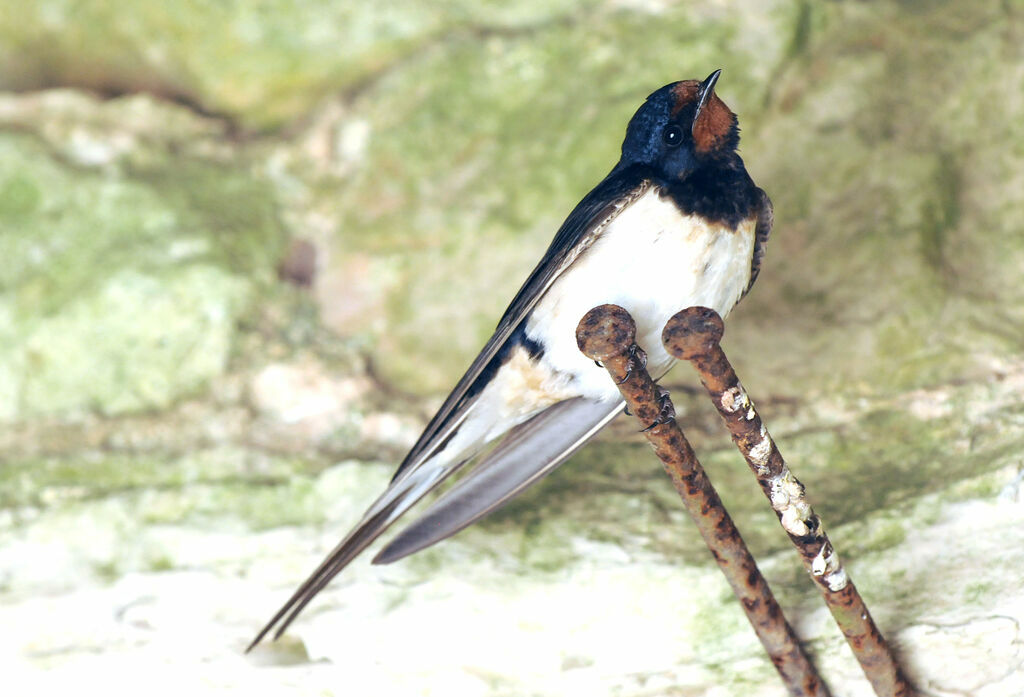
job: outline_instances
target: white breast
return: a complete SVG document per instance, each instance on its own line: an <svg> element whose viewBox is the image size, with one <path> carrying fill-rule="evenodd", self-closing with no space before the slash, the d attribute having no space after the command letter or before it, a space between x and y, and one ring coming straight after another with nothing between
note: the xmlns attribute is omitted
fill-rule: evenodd
<svg viewBox="0 0 1024 697"><path fill-rule="evenodd" d="M711 307L725 318L749 283L754 239L755 220L745 221L737 229L707 224L698 217L683 215L669 198L663 199L653 187L619 214L592 246L554 282L533 310L526 334L545 343L544 362L557 371L573 375L573 384L584 396L615 398L619 395L604 371L582 356L576 345L575 330L581 317L594 306L610 302L626 308L637 322L637 341L647 353L649 371L657 377L673 363L661 345L660 335L667 320L679 310L695 305Z"/></svg>

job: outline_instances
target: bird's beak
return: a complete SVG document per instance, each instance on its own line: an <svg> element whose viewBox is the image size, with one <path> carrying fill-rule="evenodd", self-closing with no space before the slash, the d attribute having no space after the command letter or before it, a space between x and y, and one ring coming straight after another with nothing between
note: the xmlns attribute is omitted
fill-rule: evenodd
<svg viewBox="0 0 1024 697"><path fill-rule="evenodd" d="M698 100L692 123L696 124L703 108L714 92L714 88L722 71L721 68L713 72L700 84L698 92Z"/></svg>

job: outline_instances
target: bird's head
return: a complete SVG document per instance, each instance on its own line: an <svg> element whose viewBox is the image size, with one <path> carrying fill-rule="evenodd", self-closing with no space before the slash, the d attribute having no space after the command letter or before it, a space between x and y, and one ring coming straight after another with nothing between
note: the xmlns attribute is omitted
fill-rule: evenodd
<svg viewBox="0 0 1024 697"><path fill-rule="evenodd" d="M689 80L671 83L651 94L630 121L622 148L622 155L619 165L642 164L652 167L667 181L684 179L692 172L706 162L730 156L738 147L739 133L736 116L713 91L721 70L716 70L703 81Z"/></svg>

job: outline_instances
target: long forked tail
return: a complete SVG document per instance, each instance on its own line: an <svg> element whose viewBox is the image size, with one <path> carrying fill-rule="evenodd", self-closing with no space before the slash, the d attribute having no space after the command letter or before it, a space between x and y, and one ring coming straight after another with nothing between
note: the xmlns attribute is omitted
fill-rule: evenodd
<svg viewBox="0 0 1024 697"><path fill-rule="evenodd" d="M428 462L392 483L380 498L369 508L355 528L334 549L283 605L247 647L246 652L251 651L271 630L276 641L311 600L349 563L427 493L438 485L463 463L452 466L431 466Z"/></svg>
<svg viewBox="0 0 1024 697"><path fill-rule="evenodd" d="M573 398L556 404L511 430L505 439L475 467L473 471L401 533L374 559L374 563L388 563L430 546L456 533L504 504L555 469L621 411L623 403ZM247 648L247 653L272 631L274 640L278 638L319 591L359 554L425 495L440 484L467 460L465 450L450 456L446 450L401 475L368 510L354 530L336 547L278 611ZM464 458L454 463L441 461L447 454L447 459Z"/></svg>

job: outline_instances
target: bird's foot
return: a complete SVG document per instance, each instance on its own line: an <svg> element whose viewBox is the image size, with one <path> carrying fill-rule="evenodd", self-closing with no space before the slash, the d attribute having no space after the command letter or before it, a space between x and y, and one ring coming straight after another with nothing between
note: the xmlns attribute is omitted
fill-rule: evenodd
<svg viewBox="0 0 1024 697"><path fill-rule="evenodd" d="M658 426L674 420L676 413L673 405L670 399L670 394L668 390L662 387L658 386L658 400L661 406L659 416L648 426L640 432L647 432Z"/></svg>
<svg viewBox="0 0 1024 697"><path fill-rule="evenodd" d="M626 374L616 383L621 385L631 377L633 370L638 367L645 370L647 363L647 354L635 343L630 346Z"/></svg>

